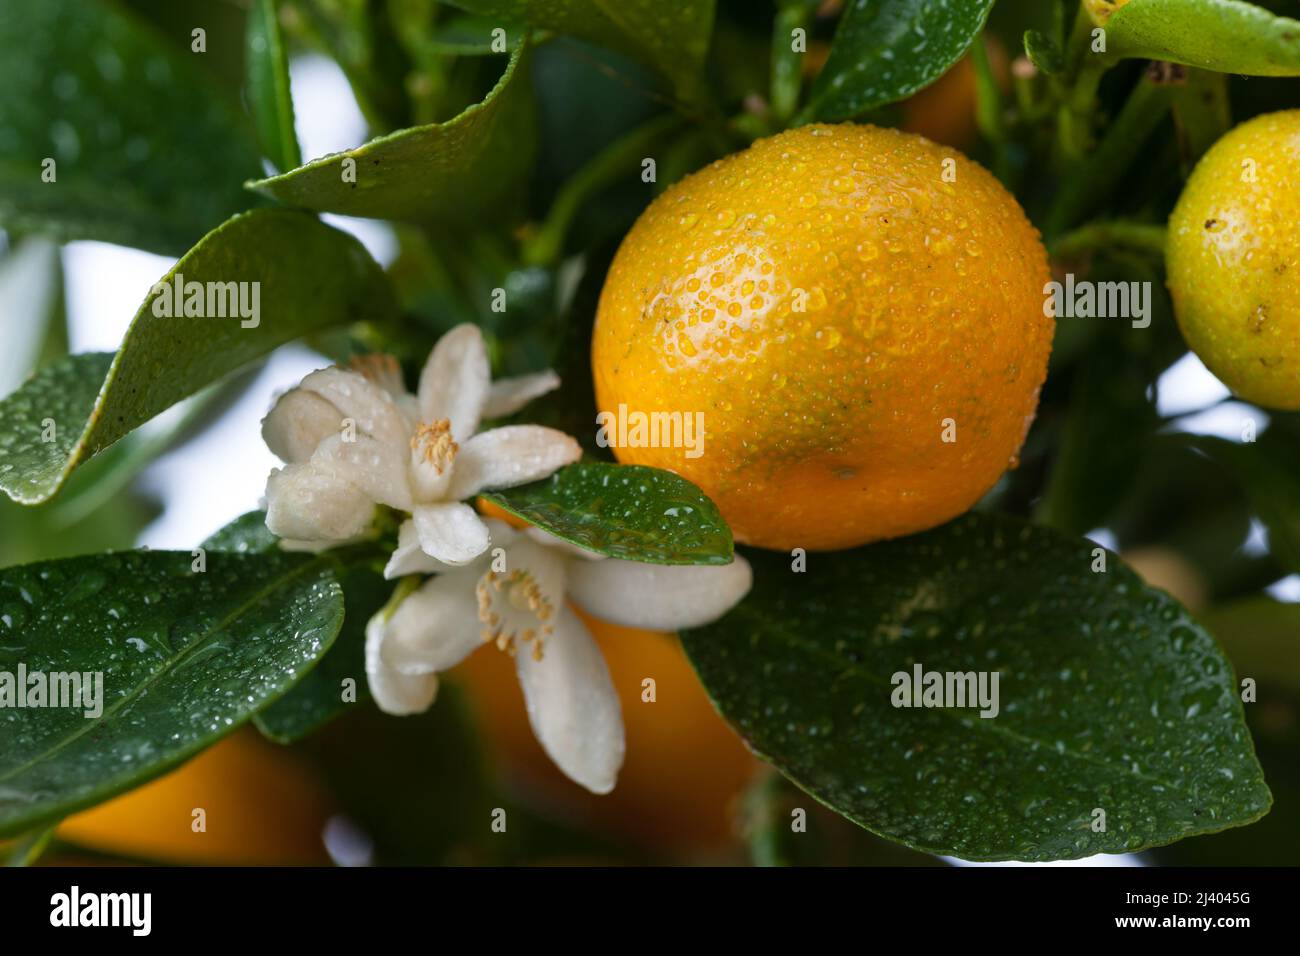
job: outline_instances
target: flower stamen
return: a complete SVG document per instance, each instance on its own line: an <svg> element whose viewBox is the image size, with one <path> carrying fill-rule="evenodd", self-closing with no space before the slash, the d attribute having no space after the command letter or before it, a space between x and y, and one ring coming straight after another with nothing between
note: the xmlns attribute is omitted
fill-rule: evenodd
<svg viewBox="0 0 1300 956"><path fill-rule="evenodd" d="M452 438L449 420L444 418L432 423L421 423L416 429L410 444L416 460L432 466L437 475L442 475L451 465L460 447Z"/></svg>
<svg viewBox="0 0 1300 956"><path fill-rule="evenodd" d="M507 573L488 571L476 584L478 615L481 626L480 635L484 643L494 642L499 649L513 655L518 641L531 648L533 660L542 661L545 641L554 633L554 625L550 622L555 612L554 605L541 589L536 580L526 569L517 569ZM502 599L507 606L498 610L497 602Z"/></svg>

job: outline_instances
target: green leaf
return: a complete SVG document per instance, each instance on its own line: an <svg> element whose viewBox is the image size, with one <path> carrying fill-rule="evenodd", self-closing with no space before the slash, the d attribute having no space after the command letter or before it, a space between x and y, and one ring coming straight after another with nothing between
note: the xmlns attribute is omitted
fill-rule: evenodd
<svg viewBox="0 0 1300 956"><path fill-rule="evenodd" d="M466 55L489 55L501 51L493 49L494 41L493 31L499 28L506 31L506 51L513 51L525 41L526 28L518 24L505 22L499 19L472 15L460 15L449 19L435 28L427 42L428 47L437 53L461 56Z"/></svg>
<svg viewBox="0 0 1300 956"><path fill-rule="evenodd" d="M283 697L255 716L254 721L260 731L271 740L283 744L293 743L315 732L345 711L370 698L365 668L365 627L370 618L384 606L393 590L394 583L383 578L382 563L377 567L367 564L338 570L337 575L344 594L345 614L338 638L317 667L312 670ZM345 681L351 681L349 699L344 699Z"/></svg>
<svg viewBox="0 0 1300 956"><path fill-rule="evenodd" d="M586 461L565 467L546 480L515 488L488 492L481 496L511 513L579 547L624 560L660 564L729 564L732 559L732 532L711 500L693 484L670 472L649 467Z"/></svg>
<svg viewBox="0 0 1300 956"><path fill-rule="evenodd" d="M104 800L163 773L235 729L300 679L332 644L342 622L343 596L325 558L282 554L254 555L208 554L204 573L193 572L190 552L125 552L33 564L0 571L0 672L33 674L102 673L102 715L86 718L83 707L12 707L0 709L5 745L0 752L0 836L14 834Z"/></svg>
<svg viewBox="0 0 1300 956"><path fill-rule="evenodd" d="M1064 59L1063 54L1058 45L1053 39L1040 31L1030 30L1024 34L1023 41L1026 54L1032 63L1044 74L1051 75L1061 72L1064 65Z"/></svg>
<svg viewBox="0 0 1300 956"><path fill-rule="evenodd" d="M303 213L284 210L257 210L234 218L204 238L171 269L140 307L115 357L101 353L73 356L46 367L0 404L0 487L14 500L28 505L52 497L76 466L170 406L275 347L311 331L366 318L389 317L397 310L386 277L357 241ZM258 289L257 325L252 318L159 317L153 307L181 276L187 288L192 282L245 283L249 296ZM45 440L52 420L54 441Z"/></svg>
<svg viewBox="0 0 1300 956"><path fill-rule="evenodd" d="M1253 510L1269 531L1270 551L1292 571L1300 572L1300 477L1279 460L1266 433L1258 442L1239 444L1213 436L1196 436L1188 439L1191 445L1229 470L1243 488Z"/></svg>
<svg viewBox="0 0 1300 956"><path fill-rule="evenodd" d="M275 0L254 0L248 19L246 42L246 62L249 105L264 149L279 170L288 170L301 165L302 160L294 125L294 112L290 88L288 61L280 28Z"/></svg>
<svg viewBox="0 0 1300 956"><path fill-rule="evenodd" d="M1228 73L1261 76L1300 76L1300 21L1275 15L1260 6L1238 0L1084 0L1094 21L1105 29L1107 57L1116 58L1137 58L1168 61Z"/></svg>
<svg viewBox="0 0 1300 956"><path fill-rule="evenodd" d="M655 70L671 82L681 98L689 102L699 94L701 76L710 41L715 11L715 0L684 0L667 7L662 0L476 0L450 0L457 6L481 16L498 18L502 21L525 22L537 28L571 35L625 55Z"/></svg>
<svg viewBox="0 0 1300 956"><path fill-rule="evenodd" d="M1093 573L1093 545L1006 516L972 514L928 533L853 551L811 556L805 573L794 574L785 554L750 554L756 581L747 599L718 623L682 635L686 649L717 707L754 749L813 796L875 833L917 849L975 860L1050 860L1133 850L1251 822L1264 814L1271 803L1245 727L1231 667L1209 634L1172 597L1146 586L1111 554L1106 573ZM981 719L979 709L894 707L898 673L912 675L914 665L933 672L999 673L998 715ZM1105 832L1092 830L1097 808L1105 811Z"/></svg>
<svg viewBox="0 0 1300 956"><path fill-rule="evenodd" d="M178 255L213 227L252 204L240 184L261 168L257 148L237 105L226 101L191 56L180 54L131 16L103 3L80 0L43 0L39 3L4 2L0 8L0 127L0 221L6 229L49 232L63 240L95 239ZM46 159L55 160L53 183L42 180Z"/></svg>
<svg viewBox="0 0 1300 956"><path fill-rule="evenodd" d="M469 108L450 121L400 130L348 151L323 157L280 175L247 184L285 203L320 212L420 223L467 223L495 213L514 214L535 153L535 121L528 79L528 47L522 44L511 56L503 76L484 101Z"/></svg>
<svg viewBox="0 0 1300 956"><path fill-rule="evenodd" d="M266 515L264 511L256 510L243 514L215 532L202 542L201 547L208 550L225 552L258 554L274 552L278 549L278 539L266 526Z"/></svg>
<svg viewBox="0 0 1300 956"><path fill-rule="evenodd" d="M845 120L906 97L932 83L961 58L982 29L994 0L931 0L922 4L913 0L851 0L842 15L827 63L815 81L809 103L801 115L802 120Z"/></svg>
<svg viewBox="0 0 1300 956"><path fill-rule="evenodd" d="M1300 859L1300 762L1296 761L1300 740L1300 605L1281 603L1261 596L1232 602L1209 609L1202 618L1228 654L1239 677L1255 680L1255 700L1244 705L1257 752L1275 799L1268 816L1252 827L1235 829L1157 849L1153 855L1158 863L1170 865L1295 865Z"/></svg>
<svg viewBox="0 0 1300 956"><path fill-rule="evenodd" d="M382 608L394 589L394 583L382 577L382 560L362 558L335 568L344 595L345 615L337 640L318 665L280 699L254 717L254 722L263 734L277 743L289 744L308 736L357 703L370 698L365 669L365 627L370 618ZM244 514L209 537L202 545L208 550L241 553L272 553L278 551L278 540L266 527L264 511L255 511ZM344 701L343 680L353 681L351 701Z"/></svg>
<svg viewBox="0 0 1300 956"><path fill-rule="evenodd" d="M1247 705L1247 712L1259 759L1266 773L1275 802L1267 816L1254 825L1196 837L1153 850L1151 856L1157 866L1295 866L1300 859L1300 771L1295 758L1300 749L1300 697L1284 692L1274 692L1261 683L1259 703Z"/></svg>

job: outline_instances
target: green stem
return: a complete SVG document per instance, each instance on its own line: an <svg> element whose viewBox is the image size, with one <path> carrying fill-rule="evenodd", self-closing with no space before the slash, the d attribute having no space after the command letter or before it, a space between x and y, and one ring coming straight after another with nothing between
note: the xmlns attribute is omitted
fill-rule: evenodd
<svg viewBox="0 0 1300 956"><path fill-rule="evenodd" d="M806 38L810 12L808 5L802 0L782 3L775 19L771 49L771 75L770 104L773 118L779 129L787 126L794 115L802 87L802 62L805 54L793 50L792 38L794 29L803 29Z"/></svg>
<svg viewBox="0 0 1300 956"><path fill-rule="evenodd" d="M1098 87L1107 67L1089 60L1077 76L1058 114L1059 144L1062 156L1069 160L1077 159L1086 153L1092 142L1092 131Z"/></svg>
<svg viewBox="0 0 1300 956"><path fill-rule="evenodd" d="M743 798L747 843L753 865L760 867L778 867L787 866L791 863L784 839L786 820L782 817L783 809L781 797L783 788L781 775L766 767L764 772L749 788Z"/></svg>
<svg viewBox="0 0 1300 956"><path fill-rule="evenodd" d="M1097 26L1081 3L1065 51L1065 68L1062 84L1064 94L1058 117L1058 144L1061 155L1067 160L1076 160L1086 153L1092 142L1092 129L1101 79L1114 63L1113 59L1103 54L1096 54L1091 51L1092 30Z"/></svg>
<svg viewBox="0 0 1300 956"><path fill-rule="evenodd" d="M1157 84L1145 77L1137 85L1097 149L1089 155L1072 164L1048 219L1046 231L1049 242L1101 203L1111 192L1169 110L1172 98L1172 86Z"/></svg>
<svg viewBox="0 0 1300 956"><path fill-rule="evenodd" d="M632 171L636 170L649 151L661 141L664 136L682 124L681 116L665 114L640 126L599 153L561 188L539 230L523 244L522 259L527 265L554 265L562 255L566 234L576 214L590 198Z"/></svg>
<svg viewBox="0 0 1300 956"><path fill-rule="evenodd" d="M1072 257L1103 248L1118 247L1163 256L1167 232L1164 225L1120 220L1091 222L1060 237L1051 243L1050 250L1054 257Z"/></svg>

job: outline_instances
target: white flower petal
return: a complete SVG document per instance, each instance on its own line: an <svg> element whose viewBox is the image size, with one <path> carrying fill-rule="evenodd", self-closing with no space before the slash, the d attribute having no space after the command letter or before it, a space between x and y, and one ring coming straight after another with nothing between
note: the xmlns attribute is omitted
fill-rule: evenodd
<svg viewBox="0 0 1300 956"><path fill-rule="evenodd" d="M373 500L399 510L409 511L413 505L407 479L407 455L405 447L379 441L359 431L348 440L342 435L333 435L324 439L311 457L312 462L333 472L364 492Z"/></svg>
<svg viewBox="0 0 1300 956"><path fill-rule="evenodd" d="M407 519L400 526L397 547L392 554L384 570L384 577L390 580L411 574L431 574L446 570L449 566L426 554L421 547L420 540L413 520Z"/></svg>
<svg viewBox="0 0 1300 956"><path fill-rule="evenodd" d="M389 580L412 574L427 574L442 573L455 569L471 569L477 577L488 569L492 560L491 552L486 551L468 564L462 565L451 565L437 560L424 552L413 520L407 519L399 528L398 545L385 568L384 577ZM494 518L483 518L483 523L489 529L490 543L495 546L505 547L517 536L517 532L507 524Z"/></svg>
<svg viewBox="0 0 1300 956"><path fill-rule="evenodd" d="M545 643L541 660L537 660L528 647L520 645L515 654L516 666L533 731L547 753L567 776L596 794L612 792L624 757L625 740L619 700L600 650L577 615L567 605L562 608L555 631Z"/></svg>
<svg viewBox="0 0 1300 956"><path fill-rule="evenodd" d="M382 648L385 641L386 624L384 612L380 611L370 619L366 627L365 665L369 688L379 708L388 714L405 715L423 712L431 706L437 694L438 680L437 674L403 675L390 668L383 660Z"/></svg>
<svg viewBox="0 0 1300 956"><path fill-rule="evenodd" d="M318 395L336 407L344 418L352 419L358 431L363 432L382 442L405 447L410 437L410 428L403 414L389 393L357 373L336 368L327 368L313 372L304 378L299 388Z"/></svg>
<svg viewBox="0 0 1300 956"><path fill-rule="evenodd" d="M405 675L436 673L449 670L482 645L475 592L476 575L462 571L434 576L401 602L388 620L381 649L383 662L398 673Z"/></svg>
<svg viewBox="0 0 1300 956"><path fill-rule="evenodd" d="M396 404L405 421L407 433L413 433L420 422L420 415L418 399L413 395L408 394L394 399Z"/></svg>
<svg viewBox="0 0 1300 956"><path fill-rule="evenodd" d="M279 397L262 422L262 435L269 449L285 463L303 462L309 459L322 440L341 431L344 417L334 405L318 394L295 387Z"/></svg>
<svg viewBox="0 0 1300 956"><path fill-rule="evenodd" d="M266 498L267 508L267 528L280 537L305 541L342 541L360 535L370 525L374 508L373 502L364 492L327 470L310 463L297 463L273 470L268 479Z"/></svg>
<svg viewBox="0 0 1300 956"><path fill-rule="evenodd" d="M548 369L535 373L492 381L482 412L482 416L489 419L507 416L517 411L534 399L559 387L561 380L555 371Z"/></svg>
<svg viewBox="0 0 1300 956"><path fill-rule="evenodd" d="M418 391L421 420L429 424L448 418L453 438L458 442L465 442L476 431L489 388L490 372L485 344L480 329L467 323L455 327L442 336L433 349L421 374Z"/></svg>
<svg viewBox="0 0 1300 956"><path fill-rule="evenodd" d="M422 549L433 558L450 565L465 565L488 549L490 542L488 529L470 506L459 502L416 505L412 512L413 521Z"/></svg>
<svg viewBox="0 0 1300 956"><path fill-rule="evenodd" d="M507 488L546 478L560 468L581 459L582 451L575 438L557 430L537 425L517 425L503 427L475 435L462 445L457 456L448 498L461 501L486 488Z"/></svg>
<svg viewBox="0 0 1300 956"><path fill-rule="evenodd" d="M752 582L752 571L747 561L737 554L732 563L724 566L659 565L619 560L595 562L572 562L569 566L568 592L572 599L595 617L625 626L665 631L701 626L719 618L737 604L749 592Z"/></svg>

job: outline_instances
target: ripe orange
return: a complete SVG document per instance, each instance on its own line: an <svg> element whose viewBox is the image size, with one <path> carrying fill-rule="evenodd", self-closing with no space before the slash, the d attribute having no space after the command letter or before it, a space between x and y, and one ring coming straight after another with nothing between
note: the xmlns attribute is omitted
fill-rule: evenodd
<svg viewBox="0 0 1300 956"><path fill-rule="evenodd" d="M289 751L263 740L253 728L244 728L203 752L170 774L110 801L70 817L58 828L57 837L79 846L128 857L175 864L254 865L305 865L329 863L321 837L331 807L322 787ZM194 832L194 809L204 809L206 831Z"/></svg>
<svg viewBox="0 0 1300 956"><path fill-rule="evenodd" d="M1167 251L1168 282L1178 323L1189 346L1234 393L1258 405L1285 410L1300 410L1300 236L1295 227L1300 208L1296 187L1300 179L1300 109L1259 116L1235 128L1219 140L1197 164L1170 218Z"/></svg>
<svg viewBox="0 0 1300 956"><path fill-rule="evenodd" d="M763 140L675 184L649 206L626 237L610 269L599 303L592 357L598 409L626 420L655 413L703 413L705 440L700 455L685 447L616 447L618 460L672 469L697 484L716 501L740 541L771 548L837 549L927 529L966 511L1015 460L1033 416L1050 349L1053 324L1044 309L1044 286L1050 279L1045 249L1013 197L983 168L953 150L896 130L845 124L808 126ZM627 431L628 442L674 444L670 429Z"/></svg>

